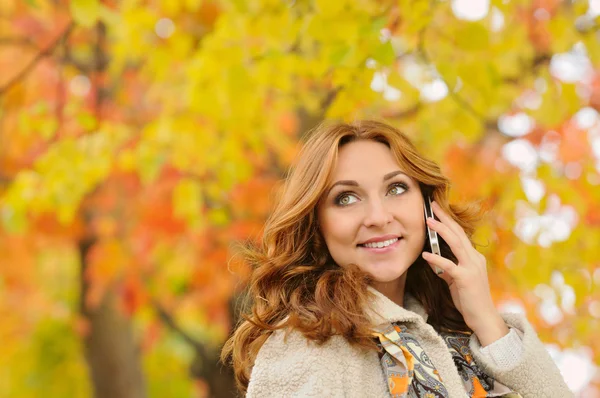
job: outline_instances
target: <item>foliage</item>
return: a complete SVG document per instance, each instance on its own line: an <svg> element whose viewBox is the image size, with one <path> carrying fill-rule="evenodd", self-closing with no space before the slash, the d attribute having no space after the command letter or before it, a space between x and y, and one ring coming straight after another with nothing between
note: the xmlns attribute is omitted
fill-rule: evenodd
<svg viewBox="0 0 600 398"><path fill-rule="evenodd" d="M598 160L592 150L593 133L575 123L574 114L584 107L600 110L600 65L599 20L587 15L588 1L531 0L491 1L491 12L475 22L456 18L450 1L392 0L122 0L5 1L0 7L0 124L0 314L0 334L9 350L0 360L0 371L10 383L0 387L2 396L78 395L89 386L74 336L85 336L90 327L79 311L79 277L91 284L83 303L94 309L109 291L117 291L123 311L134 318L151 395L189 396L191 390L204 391L206 386L186 380L183 369L192 358L191 349L171 334L156 314L156 305L167 310L183 329L207 346L219 346L231 327L227 301L242 288L249 271L233 254L231 243L258 235L276 187L297 150L298 137L322 118L350 120L365 117L383 118L402 127L429 156L440 163L453 181L453 200L481 199L492 212L478 234L488 261L497 302L519 301L544 340L565 347L590 346L596 363L600 363L600 344L592 333L600 328L600 265L595 244L600 240ZM536 121L532 131L520 138L539 148L554 142L557 154L552 161L542 160L525 174L501 156L506 144L518 139L499 132L499 118L524 113ZM515 232L524 214L556 212L556 198L574 208L578 217L569 236L548 246L518 238ZM552 59L575 48L584 49L591 66L587 79L564 82L551 72ZM576 294L573 304L561 306L562 320L551 326L540 316L540 285L560 304L570 290ZM539 203L527 198L522 178L537 178L546 189ZM434 84L446 86L448 95L432 99L426 92ZM84 258L78 258L83 241L94 242ZM65 381L48 390L44 377ZM550 283L558 270L564 275L564 283ZM581 170L577 178L565 178L573 168Z"/></svg>

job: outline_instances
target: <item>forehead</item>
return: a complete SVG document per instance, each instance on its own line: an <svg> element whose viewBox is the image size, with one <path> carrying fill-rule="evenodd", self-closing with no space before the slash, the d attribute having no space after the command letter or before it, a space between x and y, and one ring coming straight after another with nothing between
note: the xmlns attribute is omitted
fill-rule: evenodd
<svg viewBox="0 0 600 398"><path fill-rule="evenodd" d="M358 177L361 175L385 174L395 170L402 169L396 160L391 150L384 144L376 141L368 140L361 140L347 143L339 149L338 160L333 172L333 178L338 179L346 177Z"/></svg>

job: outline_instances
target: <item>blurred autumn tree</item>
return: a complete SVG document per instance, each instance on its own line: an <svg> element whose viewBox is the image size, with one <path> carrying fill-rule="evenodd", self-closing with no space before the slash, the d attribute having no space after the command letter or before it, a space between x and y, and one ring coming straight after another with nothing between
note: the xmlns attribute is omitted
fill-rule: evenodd
<svg viewBox="0 0 600 398"><path fill-rule="evenodd" d="M600 111L600 23L586 1L532 0L492 1L481 16L470 21L456 17L456 1L402 0L26 0L3 0L0 7L0 337L3 344L0 367L0 395L9 397L70 396L126 397L165 396L232 396L231 375L216 362L219 349L235 321L235 299L242 290L249 271L232 253L231 242L258 236L274 191L296 151L299 136L322 119L383 118L405 130L426 154L440 163L453 182L452 200L483 199L491 215L477 236L488 259L495 298L500 303L516 303L525 309L544 341L563 347L590 347L594 362L600 362L600 264L597 246L600 241L600 168L591 143L600 138L600 121L577 122L578 110ZM587 60L587 75L580 79L559 78L552 64L568 56ZM576 214L564 221L559 238L545 225L531 231L534 220L569 212ZM560 316L549 321L540 310L545 304L557 309ZM537 160L524 165L524 148L533 150ZM529 125L522 133L509 133L509 125ZM526 182L544 188L536 194L526 192Z"/></svg>

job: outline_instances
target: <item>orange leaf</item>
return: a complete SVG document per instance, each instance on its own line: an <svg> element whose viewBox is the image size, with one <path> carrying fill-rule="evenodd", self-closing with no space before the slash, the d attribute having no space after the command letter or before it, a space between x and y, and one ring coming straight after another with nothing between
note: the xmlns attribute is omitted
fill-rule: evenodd
<svg viewBox="0 0 600 398"><path fill-rule="evenodd" d="M139 279L135 275L131 274L127 276L127 277L121 291L121 303L122 307L127 315L131 316L141 305L147 301L147 295Z"/></svg>
<svg viewBox="0 0 600 398"><path fill-rule="evenodd" d="M121 243L115 239L102 240L93 245L88 254L87 259L86 277L90 283L94 283L107 284L113 281L126 266L129 261L129 259Z"/></svg>
<svg viewBox="0 0 600 398"><path fill-rule="evenodd" d="M590 147L587 135L587 131L577 127L574 122L566 122L560 130L563 138L560 144L558 156L563 163L568 163L583 160L581 159L587 157L590 152Z"/></svg>

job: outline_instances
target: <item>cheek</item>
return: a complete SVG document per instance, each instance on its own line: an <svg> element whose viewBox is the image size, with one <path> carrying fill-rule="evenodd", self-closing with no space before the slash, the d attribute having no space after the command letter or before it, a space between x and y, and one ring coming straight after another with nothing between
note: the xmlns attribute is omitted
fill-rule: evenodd
<svg viewBox="0 0 600 398"><path fill-rule="evenodd" d="M340 219L331 222L326 225L323 231L322 231L326 241L331 244L340 243L345 243L353 240L353 230L350 224Z"/></svg>
<svg viewBox="0 0 600 398"><path fill-rule="evenodd" d="M335 250L335 245L346 245L354 243L357 226L355 220L347 215L333 214L325 212L320 219L320 223L321 233L330 250Z"/></svg>
<svg viewBox="0 0 600 398"><path fill-rule="evenodd" d="M415 231L418 235L425 236L427 232L426 229L426 224L423 216L418 218L416 218L413 222L413 231Z"/></svg>

